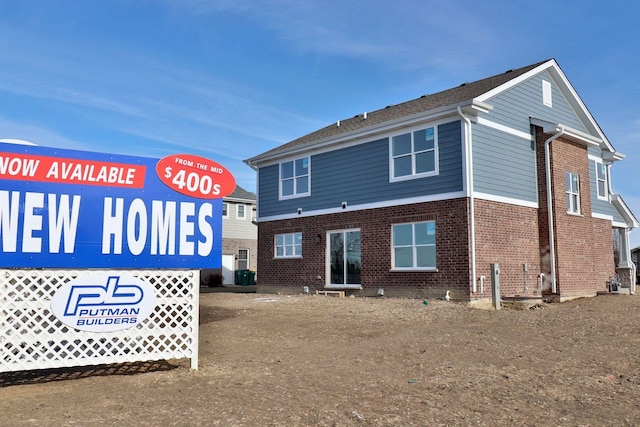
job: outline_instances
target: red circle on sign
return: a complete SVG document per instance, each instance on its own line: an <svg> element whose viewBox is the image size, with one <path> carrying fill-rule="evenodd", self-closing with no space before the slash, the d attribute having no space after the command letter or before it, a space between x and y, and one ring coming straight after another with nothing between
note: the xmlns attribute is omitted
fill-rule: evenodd
<svg viewBox="0 0 640 427"><path fill-rule="evenodd" d="M167 186L175 191L187 196L204 199L210 199L221 198L230 194L235 190L236 184L233 176L227 169L215 162L203 157L187 154L177 154L165 157L159 160L156 166L156 172L160 180Z"/></svg>

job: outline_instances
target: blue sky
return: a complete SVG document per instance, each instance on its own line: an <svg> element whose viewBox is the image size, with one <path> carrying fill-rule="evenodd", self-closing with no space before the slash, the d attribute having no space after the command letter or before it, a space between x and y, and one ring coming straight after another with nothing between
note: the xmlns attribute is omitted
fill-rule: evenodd
<svg viewBox="0 0 640 427"><path fill-rule="evenodd" d="M640 219L640 74L640 24L640 3L624 1L529 1L375 0L346 2L333 0L200 0L18 1L0 0L0 138L18 138L46 146L156 157L185 152L207 157L229 168L243 188L255 192L255 173L241 161L333 122L369 111L554 57L615 148L628 156L613 167L612 185ZM632 232L632 246L640 245L640 231Z"/></svg>

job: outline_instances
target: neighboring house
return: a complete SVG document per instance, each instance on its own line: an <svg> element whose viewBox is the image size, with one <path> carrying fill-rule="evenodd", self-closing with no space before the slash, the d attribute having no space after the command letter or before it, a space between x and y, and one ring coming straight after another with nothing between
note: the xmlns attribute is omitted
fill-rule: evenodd
<svg viewBox="0 0 640 427"><path fill-rule="evenodd" d="M357 295L443 297L448 289L453 299L470 301L491 298L492 264L498 264L501 297L547 295L558 300L591 295L608 290L607 281L618 272L630 287L632 279L628 232L639 224L620 196L611 192L611 166L625 156L615 150L555 61L549 60L430 95L340 121L245 161L257 171L259 292L299 292L304 290L350 290ZM614 258L614 245L620 254Z"/></svg>
<svg viewBox="0 0 640 427"><path fill-rule="evenodd" d="M637 280L640 278L640 271L638 261L639 263L640 253L640 246L637 247L631 250L631 258L634 268Z"/></svg>
<svg viewBox="0 0 640 427"><path fill-rule="evenodd" d="M256 213L256 195L237 186L234 192L223 198L222 217L222 278L224 286L235 284L235 271L240 270L250 270L255 271L257 267L257 236ZM208 285L210 284L212 274L219 273L219 270L202 270L201 275L203 284Z"/></svg>

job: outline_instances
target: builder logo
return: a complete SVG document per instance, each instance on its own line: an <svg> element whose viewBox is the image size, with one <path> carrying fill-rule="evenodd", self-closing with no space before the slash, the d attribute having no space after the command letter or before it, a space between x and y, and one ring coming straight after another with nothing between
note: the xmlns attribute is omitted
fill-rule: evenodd
<svg viewBox="0 0 640 427"><path fill-rule="evenodd" d="M114 275L95 275L79 277L65 284L57 290L52 299L51 305L54 315L63 323L76 329L93 332L110 332L126 329L139 324L151 314L155 308L155 293L153 287L139 279L130 276Z"/></svg>

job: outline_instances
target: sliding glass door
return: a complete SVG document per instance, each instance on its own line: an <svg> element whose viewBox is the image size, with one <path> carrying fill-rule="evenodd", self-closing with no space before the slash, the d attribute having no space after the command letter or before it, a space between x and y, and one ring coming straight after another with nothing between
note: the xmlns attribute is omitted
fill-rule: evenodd
<svg viewBox="0 0 640 427"><path fill-rule="evenodd" d="M328 246L327 257L327 263L329 282L329 287L359 288L361 284L361 249L360 230L355 229L345 230L329 232L327 242Z"/></svg>

